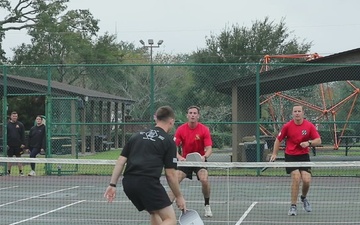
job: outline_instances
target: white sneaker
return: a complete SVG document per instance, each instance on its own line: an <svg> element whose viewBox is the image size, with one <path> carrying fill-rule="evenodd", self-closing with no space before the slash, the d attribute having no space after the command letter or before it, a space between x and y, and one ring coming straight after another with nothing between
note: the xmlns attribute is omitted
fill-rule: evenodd
<svg viewBox="0 0 360 225"><path fill-rule="evenodd" d="M28 175L29 176L36 176L36 175L35 171L31 170Z"/></svg>
<svg viewBox="0 0 360 225"><path fill-rule="evenodd" d="M210 205L207 205L204 207L205 211L205 217L212 217L213 216Z"/></svg>

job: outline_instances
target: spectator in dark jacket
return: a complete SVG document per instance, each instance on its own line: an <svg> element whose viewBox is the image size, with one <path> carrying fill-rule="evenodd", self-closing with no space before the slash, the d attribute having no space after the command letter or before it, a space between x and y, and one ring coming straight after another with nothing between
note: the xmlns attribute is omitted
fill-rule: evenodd
<svg viewBox="0 0 360 225"><path fill-rule="evenodd" d="M7 124L7 144L8 148L7 153L8 157L12 157L15 155L16 157L20 157L23 153L23 149L25 146L25 129L23 124L19 121L18 120L18 116L17 112L13 111L10 116L10 119ZM19 173L20 176L23 176L23 165L20 163L18 163ZM11 171L12 164L8 162L8 175L10 175Z"/></svg>
<svg viewBox="0 0 360 225"><path fill-rule="evenodd" d="M36 124L30 129L29 134L28 142L28 146L30 153L30 158L36 158L36 157L40 152L44 152L45 151L46 141L46 131L43 118L42 116L38 115L36 118ZM35 170L35 163L31 163L31 170L28 176L34 176L36 175Z"/></svg>

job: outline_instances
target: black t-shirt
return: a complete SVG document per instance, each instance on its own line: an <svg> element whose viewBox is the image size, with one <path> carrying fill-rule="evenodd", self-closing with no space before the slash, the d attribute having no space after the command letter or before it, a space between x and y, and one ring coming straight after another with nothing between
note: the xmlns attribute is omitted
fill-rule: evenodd
<svg viewBox="0 0 360 225"><path fill-rule="evenodd" d="M155 128L142 131L133 135L128 142L124 147L121 155L127 158L127 163L124 172L124 176L129 175L133 175L148 176L158 178L160 178L163 168L177 168L176 147L173 138L162 129L156 126Z"/></svg>

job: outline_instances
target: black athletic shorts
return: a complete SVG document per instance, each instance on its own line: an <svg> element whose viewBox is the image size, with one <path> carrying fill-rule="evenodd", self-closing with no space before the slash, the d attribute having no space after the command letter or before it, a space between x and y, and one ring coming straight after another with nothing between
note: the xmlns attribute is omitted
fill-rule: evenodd
<svg viewBox="0 0 360 225"><path fill-rule="evenodd" d="M138 210L141 211L145 210L149 212L162 209L172 204L165 189L161 183L159 179L153 177L143 176L135 176L127 175L122 178L123 190L127 196Z"/></svg>
<svg viewBox="0 0 360 225"><path fill-rule="evenodd" d="M310 162L310 158L309 154L297 155L291 155L285 154L285 162ZM286 171L288 175L289 174L293 171L296 170L302 171L305 171L311 174L311 167L286 167Z"/></svg>
<svg viewBox="0 0 360 225"><path fill-rule="evenodd" d="M7 151L7 156L9 157L13 157L15 155L16 157L20 157L23 153L23 149L22 148L21 149L19 145L18 147L11 146L10 145Z"/></svg>
<svg viewBox="0 0 360 225"><path fill-rule="evenodd" d="M192 179L193 173L195 173L197 177L198 181L199 179L198 174L199 170L203 169L207 170L207 168L205 167L178 167L177 169L185 173L186 174L186 178L191 179Z"/></svg>

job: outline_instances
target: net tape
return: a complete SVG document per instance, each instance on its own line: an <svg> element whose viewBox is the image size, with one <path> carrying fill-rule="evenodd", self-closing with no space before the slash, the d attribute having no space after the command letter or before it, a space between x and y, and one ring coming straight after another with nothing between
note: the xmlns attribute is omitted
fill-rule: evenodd
<svg viewBox="0 0 360 225"><path fill-rule="evenodd" d="M360 161L342 161L320 162L195 162L179 161L177 166L186 167L196 167L219 168L261 168L266 167L270 168L287 167L319 167L317 168L326 167L360 167ZM0 163L38 163L61 164L68 164L91 165L115 165L117 160L86 159L82 159L46 158L32 158L0 157Z"/></svg>

